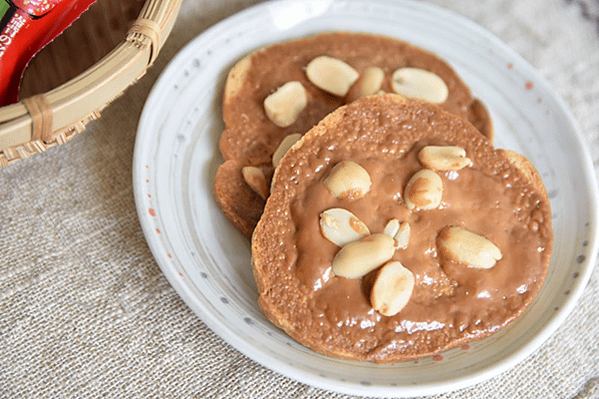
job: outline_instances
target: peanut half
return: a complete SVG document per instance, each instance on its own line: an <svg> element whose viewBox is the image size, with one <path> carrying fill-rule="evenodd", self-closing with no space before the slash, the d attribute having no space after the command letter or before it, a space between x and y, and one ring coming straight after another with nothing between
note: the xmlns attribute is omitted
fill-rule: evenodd
<svg viewBox="0 0 599 399"><path fill-rule="evenodd" d="M385 316L392 316L400 312L408 302L412 294L415 283L415 279L413 273L402 265L399 261L393 261L385 264L378 273L370 295L371 304L375 310Z"/></svg>
<svg viewBox="0 0 599 399"><path fill-rule="evenodd" d="M398 69L392 74L392 88L396 93L408 98L421 100L431 103L439 104L445 102L449 94L447 86L443 80L437 75L429 71L423 69L406 67Z"/></svg>
<svg viewBox="0 0 599 399"><path fill-rule="evenodd" d="M391 237L395 237L395 236L399 230L400 226L400 221L397 219L391 219L384 228L383 233L390 236Z"/></svg>
<svg viewBox="0 0 599 399"><path fill-rule="evenodd" d="M458 146L426 146L419 152L418 157L421 164L427 168L440 171L457 171L471 164L471 160L466 157L466 151L462 148Z"/></svg>
<svg viewBox="0 0 599 399"><path fill-rule="evenodd" d="M410 225L406 222L402 222L400 225L398 230L395 236L394 235L396 249L406 249L408 245L411 231Z"/></svg>
<svg viewBox="0 0 599 399"><path fill-rule="evenodd" d="M314 85L327 92L340 97L344 97L348 92L350 88L358 78L359 74L353 67L341 60L326 56L320 56L315 58L307 65L306 70L307 77Z"/></svg>
<svg viewBox="0 0 599 399"><path fill-rule="evenodd" d="M265 176L261 169L257 167L253 166L244 166L241 171L243 178L250 188L264 199L268 197L269 190L267 185Z"/></svg>
<svg viewBox="0 0 599 399"><path fill-rule="evenodd" d="M410 233L410 227L409 223L405 222L401 222L397 219L391 219L387 224L384 229L383 233L395 239L395 245L394 245L396 249L406 249L409 241Z"/></svg>
<svg viewBox="0 0 599 399"><path fill-rule="evenodd" d="M368 227L356 216L348 210L341 208L331 208L320 214L320 229L323 236L333 243L341 247L358 240L370 234Z"/></svg>
<svg viewBox="0 0 599 399"><path fill-rule="evenodd" d="M458 226L450 226L443 229L439 234L438 239L440 254L449 259L466 265L473 268L488 269L493 267L498 260L502 259L502 254L499 248L489 240L482 236Z"/></svg>
<svg viewBox="0 0 599 399"><path fill-rule="evenodd" d="M290 81L281 86L273 93L268 96L264 101L264 107L267 117L276 125L280 127L287 127L294 123L307 104L307 97L306 90L300 82L296 81Z"/></svg>
<svg viewBox="0 0 599 399"><path fill-rule="evenodd" d="M334 274L341 277L354 278L360 278L379 267L388 261L393 257L395 251L394 244L394 239L385 234L371 234L358 241L351 242L340 249L337 253L332 262L332 266Z"/></svg>
<svg viewBox="0 0 599 399"><path fill-rule="evenodd" d="M373 95L379 92L385 77L384 69L376 66L372 66L366 68L362 74L362 78L360 86L360 96L366 96Z"/></svg>
<svg viewBox="0 0 599 399"><path fill-rule="evenodd" d="M331 192L336 198L343 198L356 199L361 198L370 191L370 187L372 183L370 176L364 168L355 162L351 161L341 161L334 166L323 183Z"/></svg>
<svg viewBox="0 0 599 399"><path fill-rule="evenodd" d="M274 167L277 167L279 163L282 158L288 151L302 136L300 133L292 133L285 137L281 142L275 151L272 158L272 163Z"/></svg>
<svg viewBox="0 0 599 399"><path fill-rule="evenodd" d="M421 210L429 210L437 208L441 202L443 190L443 184L439 175L435 172L429 169L422 169L414 174L407 184L404 195L407 208L411 210L415 208Z"/></svg>

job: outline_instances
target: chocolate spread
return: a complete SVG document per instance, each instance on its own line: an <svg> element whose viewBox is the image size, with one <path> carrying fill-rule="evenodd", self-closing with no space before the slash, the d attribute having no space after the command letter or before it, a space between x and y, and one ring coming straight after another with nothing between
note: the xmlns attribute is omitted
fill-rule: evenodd
<svg viewBox="0 0 599 399"><path fill-rule="evenodd" d="M307 79L305 71L306 65L317 56L325 55L345 61L361 74L367 67L377 66L383 69L385 76L381 89L386 92L392 92L391 77L395 70L402 67L420 68L434 73L443 79L449 90L448 99L440 106L447 111L467 119L488 138L492 139L493 127L487 110L479 101L473 98L468 88L447 62L434 55L410 44L390 37L360 33L334 32L272 45L251 54L241 62L245 68L234 68L228 78L223 105L223 117L226 127L220 139L220 149L227 164L217 174L215 182L216 197L227 216L249 238L262 210L263 203L256 199L250 188L238 182L238 175L242 167L247 165L258 166L269 176L272 172L272 155L284 137L292 133L305 133L325 116L340 106L357 98L361 80L356 82L346 97L342 98L331 95L316 87ZM278 127L268 119L264 111L264 99L279 87L290 81L300 81L307 92L308 104L293 124L284 128Z"/></svg>
<svg viewBox="0 0 599 399"><path fill-rule="evenodd" d="M262 308L299 341L322 353L353 359L385 362L411 359L431 354L498 331L518 317L537 295L547 271L553 241L550 207L543 187L537 187L499 151L495 151L485 138L465 122L429 105L397 105L398 101L373 97L345 107L334 121L323 122L320 132L304 139L300 148L282 162L275 178L275 191L267 203L264 215L254 236L255 264ZM324 238L319 229L319 213L334 207L345 208L353 213L368 226L372 233L380 233L391 218L409 222L411 231L408 248L396 250L394 257L415 275L415 287L408 304L394 317L381 316L370 304L369 295L375 271L359 279L337 277L332 271L331 262L339 248ZM439 172L443 183L442 203L437 210L408 210L404 201L404 189L411 176L423 167L416 156L425 145L457 145L465 149L473 164L459 171ZM437 248L438 232L450 225L463 227L487 238L501 250L503 257L492 269L477 269L442 258ZM359 200L336 199L322 182L332 167L342 160L352 160L366 169L372 178L371 191Z"/></svg>

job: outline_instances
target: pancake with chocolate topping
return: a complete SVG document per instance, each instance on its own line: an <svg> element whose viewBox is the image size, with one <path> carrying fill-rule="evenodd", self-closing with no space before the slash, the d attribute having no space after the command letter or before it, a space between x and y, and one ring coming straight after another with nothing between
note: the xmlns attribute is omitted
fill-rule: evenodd
<svg viewBox="0 0 599 399"><path fill-rule="evenodd" d="M363 98L333 111L291 147L275 170L271 192L252 238L252 266L259 293L259 305L266 316L296 340L319 353L339 358L380 363L401 361L429 356L500 331L519 317L538 294L547 272L554 243L549 201L543 184L533 165L522 154L495 148L471 123L436 106L388 94ZM393 223L409 228L406 236ZM350 218L339 216L350 211Z"/></svg>
<svg viewBox="0 0 599 399"><path fill-rule="evenodd" d="M492 141L493 127L487 110L481 102L473 97L469 89L448 63L431 53L402 41L390 37L358 33L337 32L322 34L272 45L254 52L241 59L230 71L225 85L223 103L223 118L226 126L220 140L220 149L225 161L215 176L214 189L217 201L224 213L243 234L249 238L263 210L264 199L251 188L242 177L241 169L247 165L260 168L268 187L274 169L271 161L274 152L285 137L293 133L304 134L330 112L360 96L360 90L367 68L378 67L385 74L379 88L383 92L393 92L393 73L401 68L414 68L429 71L442 79L448 90L447 99L440 104L443 109L467 119ZM306 75L306 67L315 58L323 55L344 61L358 72L359 77L344 96L330 94L310 81ZM293 123L284 127L277 126L268 117L264 108L264 100L279 88L291 81L298 82L304 87L307 103Z"/></svg>

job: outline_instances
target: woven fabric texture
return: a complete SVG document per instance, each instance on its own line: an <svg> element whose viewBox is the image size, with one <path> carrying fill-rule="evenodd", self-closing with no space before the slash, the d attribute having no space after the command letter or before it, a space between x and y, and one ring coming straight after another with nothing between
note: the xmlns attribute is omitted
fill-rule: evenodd
<svg viewBox="0 0 599 399"><path fill-rule="evenodd" d="M253 4L256 0L184 0L179 18L156 63L141 80L107 108L100 119L91 123L86 131L68 143L0 170L0 398L97 397L136 398L343 398L347 396L306 386L268 370L241 354L213 333L183 302L160 271L146 243L137 218L132 187L132 156L138 120L148 93L169 60L191 39L218 21ZM599 2L595 0L433 0L435 4L457 12L487 28L530 62L549 82L570 107L592 151L596 173L599 167ZM599 268L595 268L589 283L571 316L539 350L514 368L486 382L460 391L439 395L434 398L599 398Z"/></svg>

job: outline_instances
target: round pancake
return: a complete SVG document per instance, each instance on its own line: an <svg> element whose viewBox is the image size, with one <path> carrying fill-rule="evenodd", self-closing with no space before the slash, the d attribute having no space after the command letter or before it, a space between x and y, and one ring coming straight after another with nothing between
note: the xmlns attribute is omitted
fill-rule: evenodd
<svg viewBox="0 0 599 399"><path fill-rule="evenodd" d="M365 97L338 109L326 117L287 152L274 173L272 191L252 238L252 266L259 292L259 305L267 317L299 342L320 353L340 358L381 363L402 361L432 355L501 330L519 317L539 292L548 269L553 243L550 204L543 184L535 169L525 157L514 152L497 149L468 122L431 104L404 100L394 95ZM392 259L400 262L414 274L414 289L406 306L394 316L384 316L372 308L370 294L377 271L373 271L361 278L348 278L335 275L331 266L339 247L327 240L319 230L319 214L335 206L349 210L368 226L371 233L382 233L388 221L395 218L409 223L411 230L408 248L396 250ZM408 209L403 193L410 177L424 167L418 160L419 150L428 145L462 147L472 163L460 171L438 172L443 184L442 202L436 210ZM473 268L444 255L439 244L440 233L446 226L459 226L487 238L501 250L502 258L490 269ZM371 190L362 198L336 198L323 183L334 165L342 161L354 161L366 169L372 180Z"/></svg>
<svg viewBox="0 0 599 399"><path fill-rule="evenodd" d="M356 98L357 81L346 97L341 98L331 95L316 87L307 79L305 71L306 65L317 56L324 55L343 60L361 73L369 66L380 66L385 72L385 79L381 89L391 93L391 74L400 67L414 67L433 72L443 79L450 91L446 101L440 105L443 109L467 119L492 141L493 128L490 116L482 103L473 97L469 89L448 63L433 54L402 41L390 37L359 33L333 32L272 45L254 52L240 60L230 71L225 85L223 103L223 116L225 128L220 139L220 149L225 161L214 181L216 199L223 212L243 234L249 238L263 208L263 201L251 199L256 197L248 184L237 184L242 166L259 166L269 178L272 173L272 155L282 140L291 133L305 133L330 112ZM307 91L308 104L294 124L287 127L278 127L267 118L263 106L264 99L278 88L289 81L300 81Z"/></svg>

